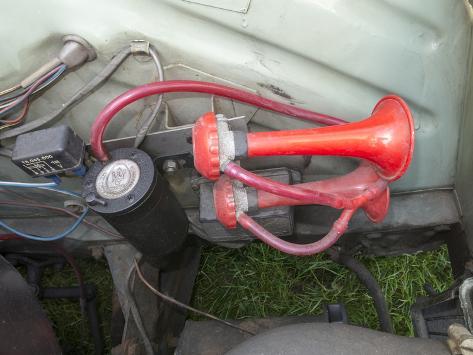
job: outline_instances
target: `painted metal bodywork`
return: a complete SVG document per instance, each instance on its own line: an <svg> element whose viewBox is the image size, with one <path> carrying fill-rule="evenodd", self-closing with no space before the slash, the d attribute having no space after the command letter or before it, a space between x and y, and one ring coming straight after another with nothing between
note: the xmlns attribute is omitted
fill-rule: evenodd
<svg viewBox="0 0 473 355"><path fill-rule="evenodd" d="M403 192L444 188L457 188L465 217L473 222L473 201L468 184L473 174L470 137L473 130L471 115L473 108L470 86L471 9L467 2L446 0L421 1L395 0L106 0L97 1L18 0L3 6L0 15L3 30L0 34L0 81L5 88L24 77L56 54L64 34L73 33L83 36L96 48L99 58L70 73L61 81L34 100L27 120L32 120L58 107L99 71L114 53L134 39L146 39L157 47L164 63L166 79L186 79L211 81L244 89L275 100L354 121L369 117L372 108L381 97L391 93L401 96L411 108L416 132L416 150L407 174L392 185L393 191ZM228 117L247 116L252 131L299 129L314 126L309 123L278 115L224 99L209 100L208 96L193 94L170 94L165 96L168 117L167 126L178 126L191 123L212 108ZM84 139L88 140L90 126L104 104L130 87L155 80L152 63L138 57L128 59L109 81L60 120L67 123ZM142 117L141 111L153 98L130 106L121 113L106 132L107 139L134 135ZM313 157L303 172L306 181L346 172L354 167L353 162L325 157ZM28 176L4 158L0 158L0 178L26 181ZM437 224L453 224L463 210L435 214L446 209L444 204L429 215L439 215ZM399 212L412 204L417 195L409 195L409 204L397 206L389 216L389 221L410 226ZM251 169L273 166L287 166L287 158L252 161ZM298 234L314 234L303 219L297 228ZM80 179L65 179L66 187L80 188ZM455 194L450 190L441 190L449 196L449 208L454 206ZM427 227L432 229L436 222L429 220ZM310 211L318 207L303 207Z"/></svg>
<svg viewBox="0 0 473 355"><path fill-rule="evenodd" d="M468 54L470 43L470 22L463 2L446 0L423 2L378 0L354 1L324 0L315 1L259 0L246 1L116 0L74 2L47 0L36 1L20 0L3 7L0 17L4 29L1 33L0 81L5 85L12 83L32 71L38 64L50 58L60 44L59 37L67 33L79 33L97 48L99 59L68 75L66 79L35 101L29 119L60 105L85 81L95 74L112 53L132 39L146 39L157 45L166 67L165 74L168 79L197 79L214 81L242 87L269 97L351 120L367 117L378 99L389 92L403 96L412 109L416 127L417 145L414 161L406 177L397 183L397 188L404 190L453 185L468 66ZM66 120L86 139L92 120L106 102L127 88L153 79L151 64L140 64L132 59L102 88L67 115ZM222 102L216 106L227 116L246 114L252 116L252 123L271 129L300 128L308 125L288 118L281 119L249 107ZM190 123L209 108L208 100L190 95L169 95L168 101L176 124ZM115 123L109 133L109 137L134 134L137 119L131 119L141 108L137 105L122 115L121 121L128 124ZM319 171L318 162L314 159L311 172Z"/></svg>

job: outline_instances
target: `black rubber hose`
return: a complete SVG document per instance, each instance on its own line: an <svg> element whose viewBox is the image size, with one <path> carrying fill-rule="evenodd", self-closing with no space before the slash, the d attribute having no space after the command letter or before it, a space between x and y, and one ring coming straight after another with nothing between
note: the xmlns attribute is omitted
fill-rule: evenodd
<svg viewBox="0 0 473 355"><path fill-rule="evenodd" d="M354 272L363 285L367 288L369 294L373 299L375 307L378 317L381 331L393 333L392 321L389 312L388 306L381 288L371 273L366 267L365 265L350 255L341 253L332 248L327 250L327 252L333 261L346 267L353 272Z"/></svg>
<svg viewBox="0 0 473 355"><path fill-rule="evenodd" d="M97 299L96 301L97 291L94 284L84 284L86 303L87 320L89 324L90 330L94 344L95 354L99 355L104 353L104 343L99 320L97 308ZM61 287L57 288L44 288L42 291L42 297L48 299L65 299L69 298L76 299L81 299L83 296L83 292L80 287Z"/></svg>

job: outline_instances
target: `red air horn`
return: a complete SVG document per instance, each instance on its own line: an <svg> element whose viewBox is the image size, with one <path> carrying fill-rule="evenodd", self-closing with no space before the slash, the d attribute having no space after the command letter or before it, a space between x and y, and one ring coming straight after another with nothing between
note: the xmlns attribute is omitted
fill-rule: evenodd
<svg viewBox="0 0 473 355"><path fill-rule="evenodd" d="M218 218L227 228L234 228L237 222L265 242L285 252L297 255L308 255L322 251L334 243L345 232L352 214L361 207L372 221L380 222L386 214L389 204L388 184L402 176L408 168L414 148L414 132L411 114L403 100L395 96L387 96L378 102L371 117L360 122L347 124L341 119L310 111L264 98L251 93L213 83L194 81L166 81L147 84L129 90L114 99L99 113L91 129L90 141L94 157L105 163L110 157L102 140L108 125L119 111L128 105L147 96L175 92L205 93L225 97L265 109L322 124L335 126L312 129L247 134L243 132L231 131L225 119L218 117L213 113L207 113L198 120L193 130L194 166L204 176L211 180L218 180L222 171L231 178L258 190L257 207L262 208L279 205L321 204L344 210L325 238L315 243L303 245L288 243L267 232L247 215L248 205L243 187L224 177L215 184L214 197ZM334 155L361 158L363 162L355 171L342 177L292 186L261 177L243 169L232 161L241 157L266 156L270 155Z"/></svg>
<svg viewBox="0 0 473 355"><path fill-rule="evenodd" d="M230 130L225 118L217 116L213 113L207 113L198 120L193 130L194 160L196 169L209 180L218 180L214 186L214 200L217 217L226 228L235 228L238 223L264 242L284 252L295 255L309 255L323 251L335 243L346 230L350 219L358 208L362 208L370 220L377 222L382 221L388 211L389 203L389 183L400 178L408 168L414 150L414 132L412 116L406 103L397 96L386 96L378 102L369 118L358 122L327 127L297 130L250 133L239 132ZM352 172L343 176L325 180L295 185L287 185L253 174L232 161L242 157L271 156L274 155L329 155L361 158L361 165ZM255 222L246 212L251 208L265 208L284 205L303 205L306 204L320 204L343 210L327 235L319 241L309 244L296 244L287 242L273 235ZM257 190L256 206L249 206L248 191L241 183ZM219 177L222 171L226 176Z"/></svg>

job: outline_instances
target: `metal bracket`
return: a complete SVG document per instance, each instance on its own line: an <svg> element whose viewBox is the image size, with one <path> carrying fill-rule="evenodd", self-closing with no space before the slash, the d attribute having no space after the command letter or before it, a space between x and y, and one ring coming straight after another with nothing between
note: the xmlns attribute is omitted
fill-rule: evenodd
<svg viewBox="0 0 473 355"><path fill-rule="evenodd" d="M174 156L188 154L192 154L193 150L192 143L192 129L194 125L192 124L173 127L168 129L148 134L140 148L155 158ZM134 143L135 137L131 136L132 137L119 138L105 141L104 144L109 151L119 148L132 147ZM229 118L227 122L228 122L232 129L246 131L247 129L246 121L244 116ZM166 118L165 126L169 127Z"/></svg>
<svg viewBox="0 0 473 355"><path fill-rule="evenodd" d="M472 302L473 298L473 278L469 278L464 280L459 289L459 296L461 307L463 311L465 320L467 326L470 331L473 329L473 306Z"/></svg>
<svg viewBox="0 0 473 355"><path fill-rule="evenodd" d="M183 0L190 3L192 3L207 6L219 9L225 10L242 13L247 13L251 2L251 0Z"/></svg>

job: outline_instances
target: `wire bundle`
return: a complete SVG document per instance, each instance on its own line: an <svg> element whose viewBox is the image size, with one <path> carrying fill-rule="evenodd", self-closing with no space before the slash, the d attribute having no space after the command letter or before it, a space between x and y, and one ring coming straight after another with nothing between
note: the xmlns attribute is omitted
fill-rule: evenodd
<svg viewBox="0 0 473 355"><path fill-rule="evenodd" d="M51 236L38 236L23 232L9 225L1 219L0 221L0 227L22 238L39 241L55 241L63 238L75 231L84 220L89 210L87 206L85 206L81 214L73 224L72 224L62 232ZM54 182L44 183L25 183L4 181L0 181L0 188L4 187L11 188L30 188L43 189L52 191L74 197L79 197L81 196L71 191L60 189L57 186L58 184Z"/></svg>
<svg viewBox="0 0 473 355"><path fill-rule="evenodd" d="M0 119L0 130L6 128L15 126L21 123L25 117L28 111L29 103L31 96L39 92L59 79L68 67L64 64L62 64L57 66L34 82L26 88L22 88L20 84L0 92L0 117L6 116L16 111L21 107L18 114L14 118Z"/></svg>
<svg viewBox="0 0 473 355"><path fill-rule="evenodd" d="M37 129L53 121L62 116L86 98L112 76L112 75L129 56L133 54L133 42L121 49L115 54L107 65L88 82L77 91L71 98L66 101L57 109L22 125L0 133L0 140L14 137ZM138 130L134 146L137 147L141 144L154 123L161 106L162 100L162 96L158 95L149 115L142 121L143 123ZM163 68L156 48L150 44L147 53L142 53L150 56L154 64L157 75L157 80L163 81ZM5 95L22 88L18 85L0 92L0 103L3 97L10 97ZM0 126L0 130L5 126Z"/></svg>
<svg viewBox="0 0 473 355"><path fill-rule="evenodd" d="M34 82L25 88L19 84L0 92L0 130L20 125L23 121L28 111L30 97L58 80L68 67L64 63L57 66ZM128 56L135 53L135 45L132 41L129 46L122 49L114 56L108 65L70 99L54 112L16 128L0 134L0 139L10 138L36 129L63 114L85 98L112 75ZM0 227L21 237L34 240L49 241L60 239L71 233L83 222L107 234L120 237L115 233L103 229L84 219L89 209L85 207L82 213L72 225L63 232L53 236L45 237L24 233L0 220ZM150 113L144 120L137 133L135 144L136 148L142 143L155 121L162 103L162 95L158 95ZM25 183L0 181L0 187L15 188L31 188L48 190L76 197L81 196L73 192L59 189L56 183ZM162 81L164 76L157 49L149 43L147 50L142 53L151 57L157 73L157 80ZM0 148L0 155L9 157L12 152L4 148ZM19 111L15 118L3 118L8 116ZM0 204L8 205L7 200ZM9 203L14 205L19 203Z"/></svg>

